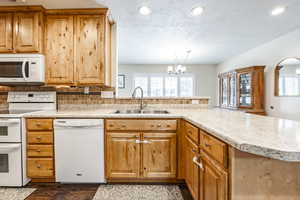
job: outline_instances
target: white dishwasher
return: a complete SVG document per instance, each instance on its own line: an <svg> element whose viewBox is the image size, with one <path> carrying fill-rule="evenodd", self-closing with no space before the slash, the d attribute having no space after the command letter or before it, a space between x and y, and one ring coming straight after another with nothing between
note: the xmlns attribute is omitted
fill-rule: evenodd
<svg viewBox="0 0 300 200"><path fill-rule="evenodd" d="M64 183L105 183L104 166L104 121L101 119L58 119L54 121L55 147L55 159L56 181Z"/></svg>

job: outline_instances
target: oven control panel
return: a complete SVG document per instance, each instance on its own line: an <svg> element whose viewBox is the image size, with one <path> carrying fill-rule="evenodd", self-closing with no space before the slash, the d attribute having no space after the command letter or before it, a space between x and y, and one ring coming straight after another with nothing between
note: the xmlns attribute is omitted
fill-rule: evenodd
<svg viewBox="0 0 300 200"><path fill-rule="evenodd" d="M9 92L7 101L10 103L32 103L30 102L39 103L52 103L56 102L56 92Z"/></svg>

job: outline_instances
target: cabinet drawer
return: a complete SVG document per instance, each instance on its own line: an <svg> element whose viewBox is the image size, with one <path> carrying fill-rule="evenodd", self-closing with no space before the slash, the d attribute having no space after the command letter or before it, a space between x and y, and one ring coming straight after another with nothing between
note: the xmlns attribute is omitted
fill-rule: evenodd
<svg viewBox="0 0 300 200"><path fill-rule="evenodd" d="M200 139L200 145L203 150L208 153L211 157L217 161L222 165L225 167L227 167L227 158L228 160L227 153L228 153L227 144L226 144L219 140L209 135L205 132L201 130Z"/></svg>
<svg viewBox="0 0 300 200"><path fill-rule="evenodd" d="M28 143L31 144L53 144L53 132L47 131L42 131L44 132L38 131L40 132L34 132L28 131L27 133L28 135L27 140L28 138Z"/></svg>
<svg viewBox="0 0 300 200"><path fill-rule="evenodd" d="M199 142L199 129L191 124L187 122L185 124L185 134L195 142L198 144Z"/></svg>
<svg viewBox="0 0 300 200"><path fill-rule="evenodd" d="M53 146L51 145L28 145L27 148L27 156L30 157L53 157Z"/></svg>
<svg viewBox="0 0 300 200"><path fill-rule="evenodd" d="M27 161L27 176L31 178L48 177L53 177L54 175L53 159L51 158L28 158Z"/></svg>
<svg viewBox="0 0 300 200"><path fill-rule="evenodd" d="M27 122L27 129L30 130L53 130L53 126L52 124L53 120L51 119L28 119Z"/></svg>
<svg viewBox="0 0 300 200"><path fill-rule="evenodd" d="M106 129L110 131L130 130L135 131L141 131L139 130L148 131L176 131L177 127L177 120L107 120L106 123Z"/></svg>

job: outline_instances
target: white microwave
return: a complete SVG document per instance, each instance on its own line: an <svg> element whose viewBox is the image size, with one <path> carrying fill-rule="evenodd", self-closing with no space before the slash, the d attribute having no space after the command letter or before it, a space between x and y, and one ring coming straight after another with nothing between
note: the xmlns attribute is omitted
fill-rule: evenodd
<svg viewBox="0 0 300 200"><path fill-rule="evenodd" d="M0 54L0 85L43 85L45 81L45 59L44 55L38 54Z"/></svg>

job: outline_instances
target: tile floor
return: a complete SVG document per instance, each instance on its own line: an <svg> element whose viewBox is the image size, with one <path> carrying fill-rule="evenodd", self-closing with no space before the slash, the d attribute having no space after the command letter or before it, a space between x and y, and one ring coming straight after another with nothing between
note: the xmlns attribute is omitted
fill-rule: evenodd
<svg viewBox="0 0 300 200"><path fill-rule="evenodd" d="M39 184L35 183L34 184L30 184L26 187L33 188L37 188L35 192L33 192L30 196L25 199L27 200L94 200L94 197L98 189L99 185L95 184L62 184L42 183L44 184L37 183ZM182 184L178 185L182 196L184 200L192 200L192 198L186 186L187 185ZM172 196L167 200L178 200L176 197ZM147 197L143 197L142 200L148 200ZM113 184L110 186L114 187L114 185L117 186L116 187L120 185L115 184ZM145 186L149 186L148 184L144 184ZM134 186L136 184L129 184ZM165 186L171 186L167 184L166 184ZM113 198L110 196L109 200ZM154 184L158 186L160 185L158 184ZM107 185L104 187L107 188Z"/></svg>

